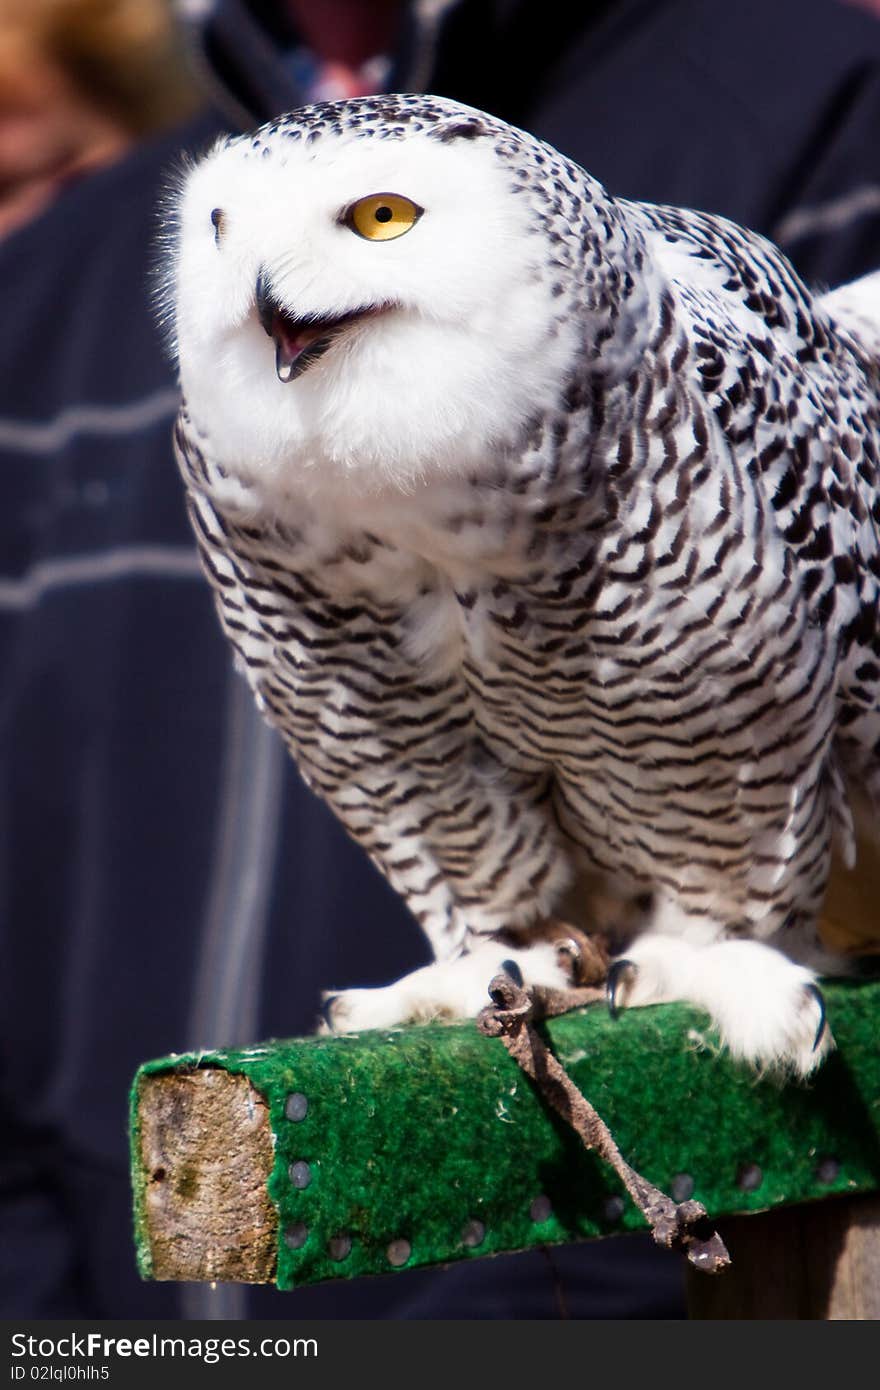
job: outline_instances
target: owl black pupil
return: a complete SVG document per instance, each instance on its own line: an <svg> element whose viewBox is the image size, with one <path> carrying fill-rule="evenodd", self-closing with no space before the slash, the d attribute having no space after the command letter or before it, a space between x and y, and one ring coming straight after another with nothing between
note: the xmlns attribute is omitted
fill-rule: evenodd
<svg viewBox="0 0 880 1390"><path fill-rule="evenodd" d="M377 208L374 215L376 220L381 223L386 223L392 220L393 214L392 209L387 206L382 206Z"/></svg>

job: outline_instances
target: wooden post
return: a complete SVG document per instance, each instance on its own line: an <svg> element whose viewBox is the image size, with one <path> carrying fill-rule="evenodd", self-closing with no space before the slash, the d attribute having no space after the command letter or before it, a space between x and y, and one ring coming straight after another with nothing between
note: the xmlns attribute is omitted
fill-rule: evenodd
<svg viewBox="0 0 880 1390"><path fill-rule="evenodd" d="M688 1312L691 1319L788 1320L880 1320L880 1195L869 1195L834 1198L718 1221L732 1259L732 1267L720 1278L707 1279L688 1270L687 1283Z"/></svg>

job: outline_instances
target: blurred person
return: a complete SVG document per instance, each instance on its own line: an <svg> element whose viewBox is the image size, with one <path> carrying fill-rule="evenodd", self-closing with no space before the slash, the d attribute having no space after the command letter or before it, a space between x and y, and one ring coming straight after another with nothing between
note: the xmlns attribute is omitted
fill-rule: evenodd
<svg viewBox="0 0 880 1390"><path fill-rule="evenodd" d="M125 1132L127 1087L138 1062L161 1053L312 1031L322 989L384 983L428 959L425 945L399 902L325 809L306 790L233 669L197 562L169 440L178 394L154 324L147 267L155 256L156 205L180 149L201 150L217 130L246 127L310 100L374 90L430 90L482 107L551 141L620 195L704 207L775 237L810 281L836 285L880 264L880 147L880 25L829 0L747 0L733 9L698 0L600 0L588 7L521 0L424 0L366 5L349 0L179 0L207 110L186 126L142 144L67 190L0 245L5 317L0 346L0 465L10 492L0 513L0 1058L0 1313L5 1316L557 1317L561 1298L572 1317L673 1317L682 1315L681 1263L637 1238L539 1252L288 1292L139 1284L133 1264ZM368 938L381 920L381 952Z"/></svg>
<svg viewBox="0 0 880 1390"><path fill-rule="evenodd" d="M183 119L195 106L191 84L187 83L167 5L161 0L0 0L0 237L39 213L66 187L90 171L120 157L133 140Z"/></svg>

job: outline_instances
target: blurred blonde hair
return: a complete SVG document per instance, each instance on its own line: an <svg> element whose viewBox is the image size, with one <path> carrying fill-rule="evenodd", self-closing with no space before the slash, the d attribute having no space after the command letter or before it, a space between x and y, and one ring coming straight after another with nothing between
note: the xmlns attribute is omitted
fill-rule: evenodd
<svg viewBox="0 0 880 1390"><path fill-rule="evenodd" d="M182 43L171 14L170 0L0 0L0 85L5 71L11 74L38 55L52 62L92 104L104 110L134 135L143 135L171 124L191 113L197 105L196 84L187 73Z"/></svg>

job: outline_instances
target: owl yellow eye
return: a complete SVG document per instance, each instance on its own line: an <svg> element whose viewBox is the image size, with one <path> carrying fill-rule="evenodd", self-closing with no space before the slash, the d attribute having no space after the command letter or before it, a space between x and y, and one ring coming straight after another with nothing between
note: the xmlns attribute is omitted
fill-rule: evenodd
<svg viewBox="0 0 880 1390"><path fill-rule="evenodd" d="M348 209L343 219L348 226L360 236L371 241L382 241L398 238L410 230L422 215L423 209L406 196L390 193L380 193L361 198Z"/></svg>

